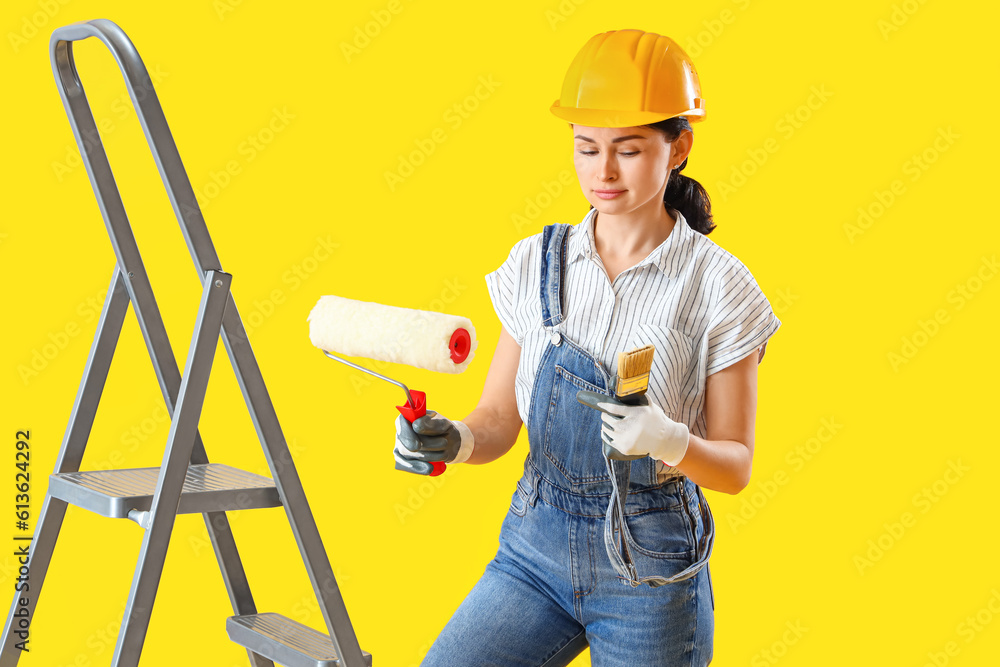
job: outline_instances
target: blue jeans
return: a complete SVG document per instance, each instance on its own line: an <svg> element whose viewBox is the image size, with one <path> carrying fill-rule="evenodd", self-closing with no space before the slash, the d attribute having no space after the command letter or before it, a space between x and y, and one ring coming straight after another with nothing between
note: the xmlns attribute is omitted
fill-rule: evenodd
<svg viewBox="0 0 1000 667"><path fill-rule="evenodd" d="M704 667L712 660L714 629L714 599L707 565L714 541L714 523L701 489L683 475L659 482L653 459L611 460L604 454L600 439L601 413L578 402L575 395L581 388L610 394L611 377L598 360L561 333L566 226L549 226L543 235L541 299L542 327L537 333L550 340L537 368L527 423L530 451L501 528L498 552L430 649L423 663L424 667L539 667L583 634L590 646L592 666Z"/></svg>
<svg viewBox="0 0 1000 667"><path fill-rule="evenodd" d="M532 503L527 500L531 495L520 480L501 528L499 550L429 651L422 665L466 667L538 667L583 632L591 647L591 664L595 667L689 667L709 665L713 653L714 607L709 569L704 567L692 578L658 587L633 587L613 569L602 542L604 511L599 507L590 516L568 513L544 500L545 491ZM697 520L697 534L687 528L665 533L661 528L684 522L694 515L690 495L680 490L687 480L670 483L670 507L626 515L637 543L676 555L676 559L660 554L662 573L681 570L691 561L695 548L695 537L702 537L703 525ZM688 510L679 505L688 498Z"/></svg>

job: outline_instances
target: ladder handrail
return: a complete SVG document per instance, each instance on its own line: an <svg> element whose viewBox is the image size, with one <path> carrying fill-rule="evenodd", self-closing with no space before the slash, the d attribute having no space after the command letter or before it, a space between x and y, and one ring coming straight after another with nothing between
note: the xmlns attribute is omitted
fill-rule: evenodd
<svg viewBox="0 0 1000 667"><path fill-rule="evenodd" d="M122 29L110 20L98 19L60 27L51 34L50 49L53 73L111 239L119 265L126 276L126 285L166 400L171 404L181 379L121 198L77 70L71 43L95 36L111 51L125 79L126 86L200 278L210 271L223 271L148 72L134 45ZM331 642L346 667L366 664L345 604L266 387L232 294L228 294L222 325L222 338L270 469L277 490L325 620Z"/></svg>
<svg viewBox="0 0 1000 667"><path fill-rule="evenodd" d="M102 143L94 125L90 137L81 137L74 111L73 101L78 99L87 100L77 72L72 50L72 42L95 37L108 47L121 69L127 89L188 246L200 277L208 270L223 270L209 234L201 211L146 67L130 39L118 25L108 19L97 19L75 23L55 29L50 39L50 52L53 72L80 148ZM85 159L89 170L91 164Z"/></svg>

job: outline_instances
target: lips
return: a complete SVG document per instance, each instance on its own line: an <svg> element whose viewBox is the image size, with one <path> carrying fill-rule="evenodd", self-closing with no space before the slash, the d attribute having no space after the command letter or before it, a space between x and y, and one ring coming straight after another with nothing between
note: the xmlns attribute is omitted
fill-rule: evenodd
<svg viewBox="0 0 1000 667"><path fill-rule="evenodd" d="M594 190L596 196L602 199L612 199L626 191L624 190Z"/></svg>

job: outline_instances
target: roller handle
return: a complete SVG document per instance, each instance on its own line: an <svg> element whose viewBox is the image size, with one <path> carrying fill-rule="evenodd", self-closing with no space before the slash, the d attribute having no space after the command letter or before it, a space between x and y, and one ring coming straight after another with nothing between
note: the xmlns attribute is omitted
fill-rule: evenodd
<svg viewBox="0 0 1000 667"><path fill-rule="evenodd" d="M409 389L409 393L411 397L403 406L396 406L397 409L409 423L413 423L417 419L426 414L426 394L421 391ZM437 476L446 471L447 464L443 462L431 462L432 470L428 476Z"/></svg>

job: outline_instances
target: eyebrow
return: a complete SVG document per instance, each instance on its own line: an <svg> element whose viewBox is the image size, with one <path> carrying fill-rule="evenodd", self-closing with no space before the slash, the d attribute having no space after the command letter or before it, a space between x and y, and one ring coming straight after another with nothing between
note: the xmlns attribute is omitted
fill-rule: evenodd
<svg viewBox="0 0 1000 667"><path fill-rule="evenodd" d="M640 135L628 135L626 136L618 137L612 140L612 143L617 143L632 139L647 139L647 137ZM588 142L595 143L593 139L586 137L582 135L575 135L574 139L580 139Z"/></svg>

